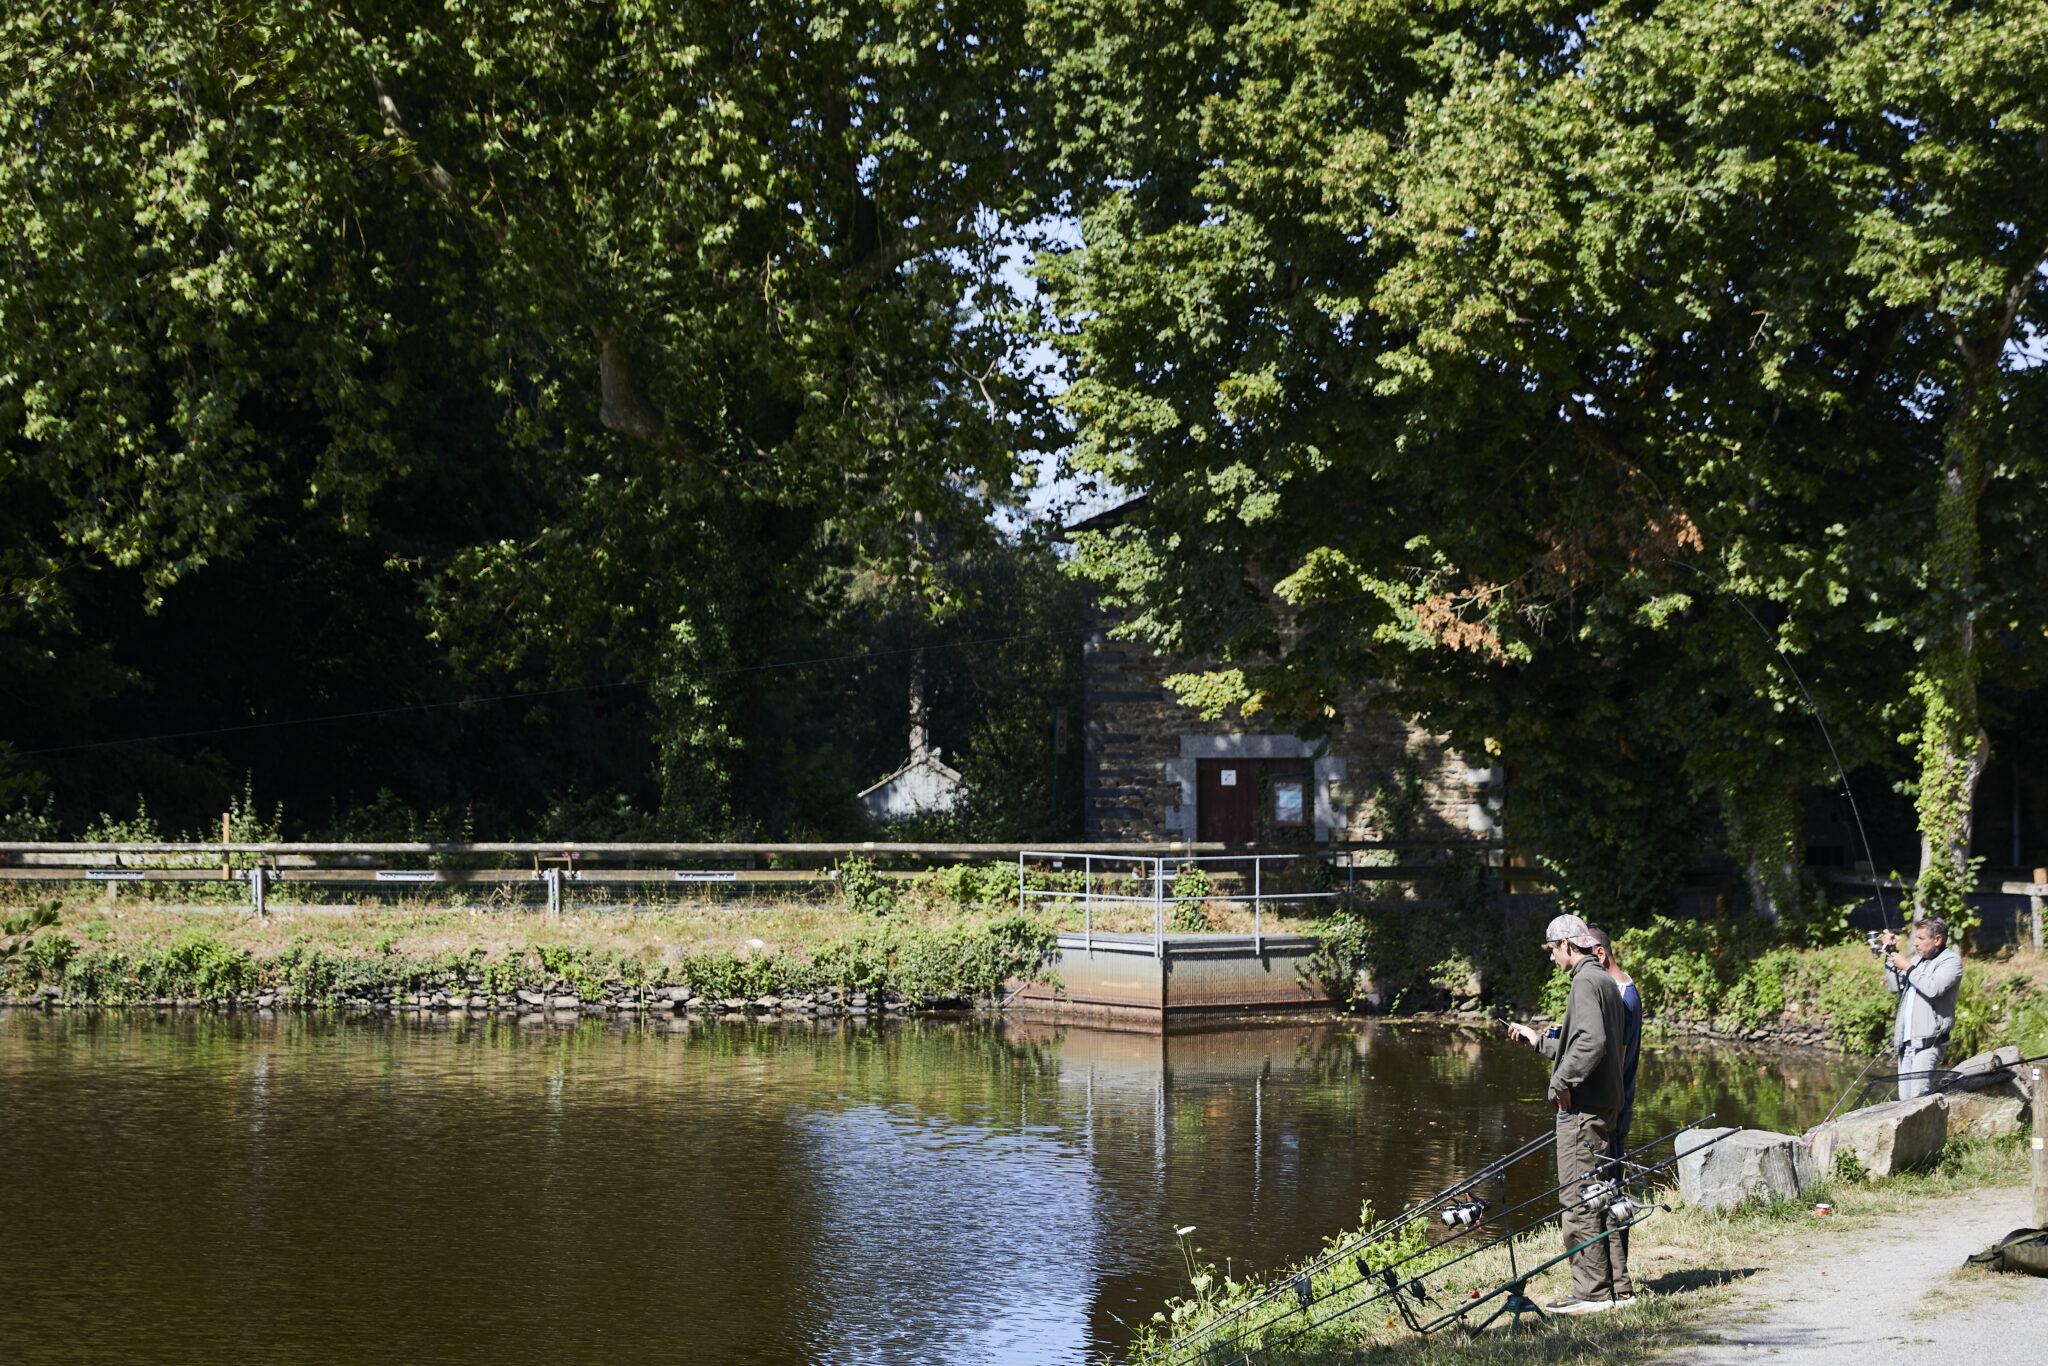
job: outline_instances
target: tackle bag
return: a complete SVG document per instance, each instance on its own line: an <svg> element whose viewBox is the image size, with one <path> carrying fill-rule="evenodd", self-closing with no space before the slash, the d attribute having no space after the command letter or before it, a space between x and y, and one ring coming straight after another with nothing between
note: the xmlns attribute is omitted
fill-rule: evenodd
<svg viewBox="0 0 2048 1366"><path fill-rule="evenodd" d="M1994 1271L2022 1273L2040 1277L2048 1277L2048 1229L2022 1228L2013 1231L1991 1247L1966 1259L1966 1264L1983 1265Z"/></svg>

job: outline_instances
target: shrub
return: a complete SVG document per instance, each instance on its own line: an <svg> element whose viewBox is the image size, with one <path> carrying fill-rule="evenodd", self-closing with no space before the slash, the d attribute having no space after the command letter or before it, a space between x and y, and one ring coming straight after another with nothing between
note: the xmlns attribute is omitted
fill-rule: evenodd
<svg viewBox="0 0 2048 1366"><path fill-rule="evenodd" d="M39 929L57 924L59 919L57 902L48 902L12 916L0 917L0 936L11 936L27 934Z"/></svg>
<svg viewBox="0 0 2048 1366"><path fill-rule="evenodd" d="M252 955L248 951L230 948L203 931L190 930L167 947L136 962L135 978L144 995L218 997L249 990L256 985L258 976Z"/></svg>
<svg viewBox="0 0 2048 1366"><path fill-rule="evenodd" d="M917 880L918 889L927 896L963 909L970 908L1014 905L1018 895L1018 873L1016 864L1000 861L978 864L954 864L935 869Z"/></svg>
<svg viewBox="0 0 2048 1366"><path fill-rule="evenodd" d="M1173 903L1169 927L1179 933L1206 933L1215 928L1203 899L1213 894L1213 881L1197 864L1183 864L1177 872L1172 888Z"/></svg>
<svg viewBox="0 0 2048 1366"><path fill-rule="evenodd" d="M871 860L848 856L839 866L841 895L848 908L860 914L880 916L896 909L896 900L893 891L877 873Z"/></svg>
<svg viewBox="0 0 2048 1366"><path fill-rule="evenodd" d="M1817 1003L1827 1017L1831 1034L1841 1045L1853 1051L1868 1051L1881 1046L1896 1016L1897 1000L1885 987L1882 975L1862 952L1837 954L1843 961L1822 974Z"/></svg>
<svg viewBox="0 0 2048 1366"><path fill-rule="evenodd" d="M1799 957L1795 950L1780 948L1764 953L1751 960L1722 997L1719 1015L1741 1026L1752 1027L1769 1023L1783 1017L1788 1001L1788 988L1793 984L1798 972Z"/></svg>
<svg viewBox="0 0 2048 1366"><path fill-rule="evenodd" d="M79 946L66 935L52 929L36 935L20 953L22 965L32 981L54 984L61 980L67 965Z"/></svg>

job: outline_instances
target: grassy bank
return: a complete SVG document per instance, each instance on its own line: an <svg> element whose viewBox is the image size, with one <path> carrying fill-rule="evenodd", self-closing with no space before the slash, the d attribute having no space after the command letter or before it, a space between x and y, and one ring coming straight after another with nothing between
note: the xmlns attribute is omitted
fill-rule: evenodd
<svg viewBox="0 0 2048 1366"><path fill-rule="evenodd" d="M581 885L559 922L508 898L505 889L436 887L424 897L396 899L314 885L279 886L267 920L248 916L244 888L232 883L149 884L152 903L78 888L62 902L29 900L41 889L17 883L1 890L0 996L57 988L66 999L111 1002L267 989L303 1001L342 999L353 989L464 985L488 993L687 985L700 996L757 996L826 987L955 1002L989 995L1004 976L1030 970L1053 931L1081 927L1078 902L1034 899L1020 916L1015 864L965 864L939 868L907 880L888 880L860 860L845 860L838 883L744 894L654 886ZM1775 929L1750 916L1698 921L1658 920L1620 932L1616 942L1645 999L1652 1038L1684 1028L1872 1051L1882 1042L1897 1003L1864 945L1797 943L1828 932ZM1318 969L1337 998L1372 1014L1454 1009L1560 1013L1565 979L1540 954L1538 922L1506 920L1478 896L1478 879L1451 877L1449 907L1358 902L1316 921L1270 906L1262 923L1268 933L1313 933L1325 942ZM2048 1051L2048 963L2026 951L1968 958L1951 1058L2011 1042L2031 1053ZM1174 929L1250 931L1251 907L1208 900L1173 907ZM1141 887L1102 886L1134 899L1095 904L1097 930L1150 930L1152 909ZM1073 891L1080 874L1037 870L1034 883ZM1190 878L1178 891L1195 897L1211 890ZM313 911L294 899L318 896L329 909ZM55 923L31 925L39 909Z"/></svg>
<svg viewBox="0 0 2048 1366"><path fill-rule="evenodd" d="M18 999L55 990L65 1001L116 1004L165 999L215 999L270 994L287 1003L329 1003L383 994L462 989L497 999L523 990L593 999L662 987L685 987L701 998L754 998L826 991L889 996L919 1004L962 1004L994 994L1006 978L1038 972L1052 931L980 887L936 885L859 898L832 894L753 900L682 900L631 911L614 906L571 907L559 920L490 903L390 902L337 911L294 910L287 904L260 921L243 907L47 901L8 908L0 920L0 997Z"/></svg>
<svg viewBox="0 0 2048 1366"><path fill-rule="evenodd" d="M1036 899L1020 914L1016 865L1008 863L946 865L909 879L887 878L860 859L842 860L837 882L807 887L679 890L673 885L580 885L558 921L492 887L436 886L421 896L399 897L306 884L281 884L270 896L271 915L259 920L248 912L246 886L209 882L148 884L147 903L131 888L36 901L40 886L13 884L0 910L0 997L18 999L55 990L66 1001L114 1004L169 998L212 999L272 992L286 1002L334 1002L371 994L465 987L490 998L525 991L573 993L586 1000L660 987L688 987L696 997L734 999L834 991L888 996L920 1004L957 1005L993 996L1006 978L1037 975L1056 931L1082 926L1078 902ZM1151 930L1153 908L1140 887L1097 875L1097 900L1092 918L1096 930ZM1175 928L1250 932L1251 907L1212 902L1177 908ZM1307 931L1314 925L1273 906L1262 921L1268 933ZM1033 871L1033 886L1076 891L1081 874Z"/></svg>
<svg viewBox="0 0 2048 1366"><path fill-rule="evenodd" d="M1359 1309L1303 1334L1287 1346L1259 1352L1261 1362L1314 1366L1411 1358L1418 1353L1445 1363L1568 1366L1649 1361L1704 1339L1712 1311L1727 1301L1741 1279L1797 1255L1826 1256L1827 1245L1887 1217L1936 1204L1960 1191L2025 1184L2028 1160L2024 1137L1950 1144L1937 1167L1875 1183L1835 1182L1799 1203L1757 1204L1723 1214L1682 1206L1653 1217L1632 1234L1631 1266L1639 1291L1635 1305L1592 1316L1548 1320L1509 1338L1500 1324L1474 1341L1455 1329L1422 1340L1399 1323L1387 1301L1364 1303L1368 1290L1341 1292L1317 1307L1316 1318L1357 1303ZM1202 1263L1198 1249L1190 1249L1191 1294L1156 1315L1145 1348L1155 1350L1295 1276L1292 1268L1266 1279L1237 1281ZM1431 1267L1448 1256L1425 1253L1401 1272L1422 1279L1439 1304L1456 1304L1475 1290L1487 1295L1509 1275L1507 1249L1494 1247L1440 1274ZM1516 1255L1526 1267L1557 1255L1560 1237L1553 1225L1517 1242ZM1542 1303L1570 1292L1569 1269L1561 1264L1531 1281L1530 1293ZM1357 1278L1348 1258L1315 1280L1316 1293ZM1273 1337L1300 1329L1307 1320L1297 1314L1283 1321ZM1420 1250L1421 1222L1409 1226L1414 1235L1401 1252ZM1834 1216L1818 1217L1811 1206L1822 1199L1834 1205ZM1391 1247L1372 1253L1374 1267L1390 1259ZM1353 1232L1331 1242L1333 1247L1359 1236ZM1236 1354L1217 1351L1218 1362Z"/></svg>

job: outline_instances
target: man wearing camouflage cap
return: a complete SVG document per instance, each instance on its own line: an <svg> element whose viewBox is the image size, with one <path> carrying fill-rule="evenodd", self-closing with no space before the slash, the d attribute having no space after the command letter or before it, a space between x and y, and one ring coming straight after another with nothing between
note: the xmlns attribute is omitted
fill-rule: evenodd
<svg viewBox="0 0 2048 1366"><path fill-rule="evenodd" d="M1554 963L1571 974L1568 1002L1561 1023L1543 1035L1525 1025L1502 1022L1512 1038L1537 1048L1554 1063L1548 1090L1557 1107L1556 1151L1564 1241L1568 1250L1595 1239L1609 1227L1608 1200L1585 1198L1585 1188L1604 1179L1609 1143L1623 1098L1621 1051L1627 1015L1619 990L1592 952L1598 941L1584 920L1573 914L1555 917L1545 931L1545 947ZM1634 1299L1623 1247L1612 1237L1593 1242L1571 1256L1574 1292L1544 1307L1558 1313L1596 1312Z"/></svg>

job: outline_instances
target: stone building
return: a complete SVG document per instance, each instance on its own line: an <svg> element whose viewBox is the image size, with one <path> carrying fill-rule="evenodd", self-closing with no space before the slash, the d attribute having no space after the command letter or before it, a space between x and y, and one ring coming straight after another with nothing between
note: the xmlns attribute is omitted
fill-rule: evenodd
<svg viewBox="0 0 2048 1366"><path fill-rule="evenodd" d="M1166 659L1133 642L1111 638L1120 614L1096 608L1084 643L1084 834L1089 841L1223 841L1233 843L1322 843L1387 837L1371 799L1378 788L1395 788L1405 767L1421 778L1419 808L1409 830L1412 838L1468 838L1495 834L1502 769L1486 761L1474 767L1447 749L1442 739L1388 710L1367 708L1363 694L1339 703L1343 722L1327 740L1311 741L1232 715L1211 722L1176 701L1164 679L1202 665ZM1119 510L1080 525L1104 526Z"/></svg>

